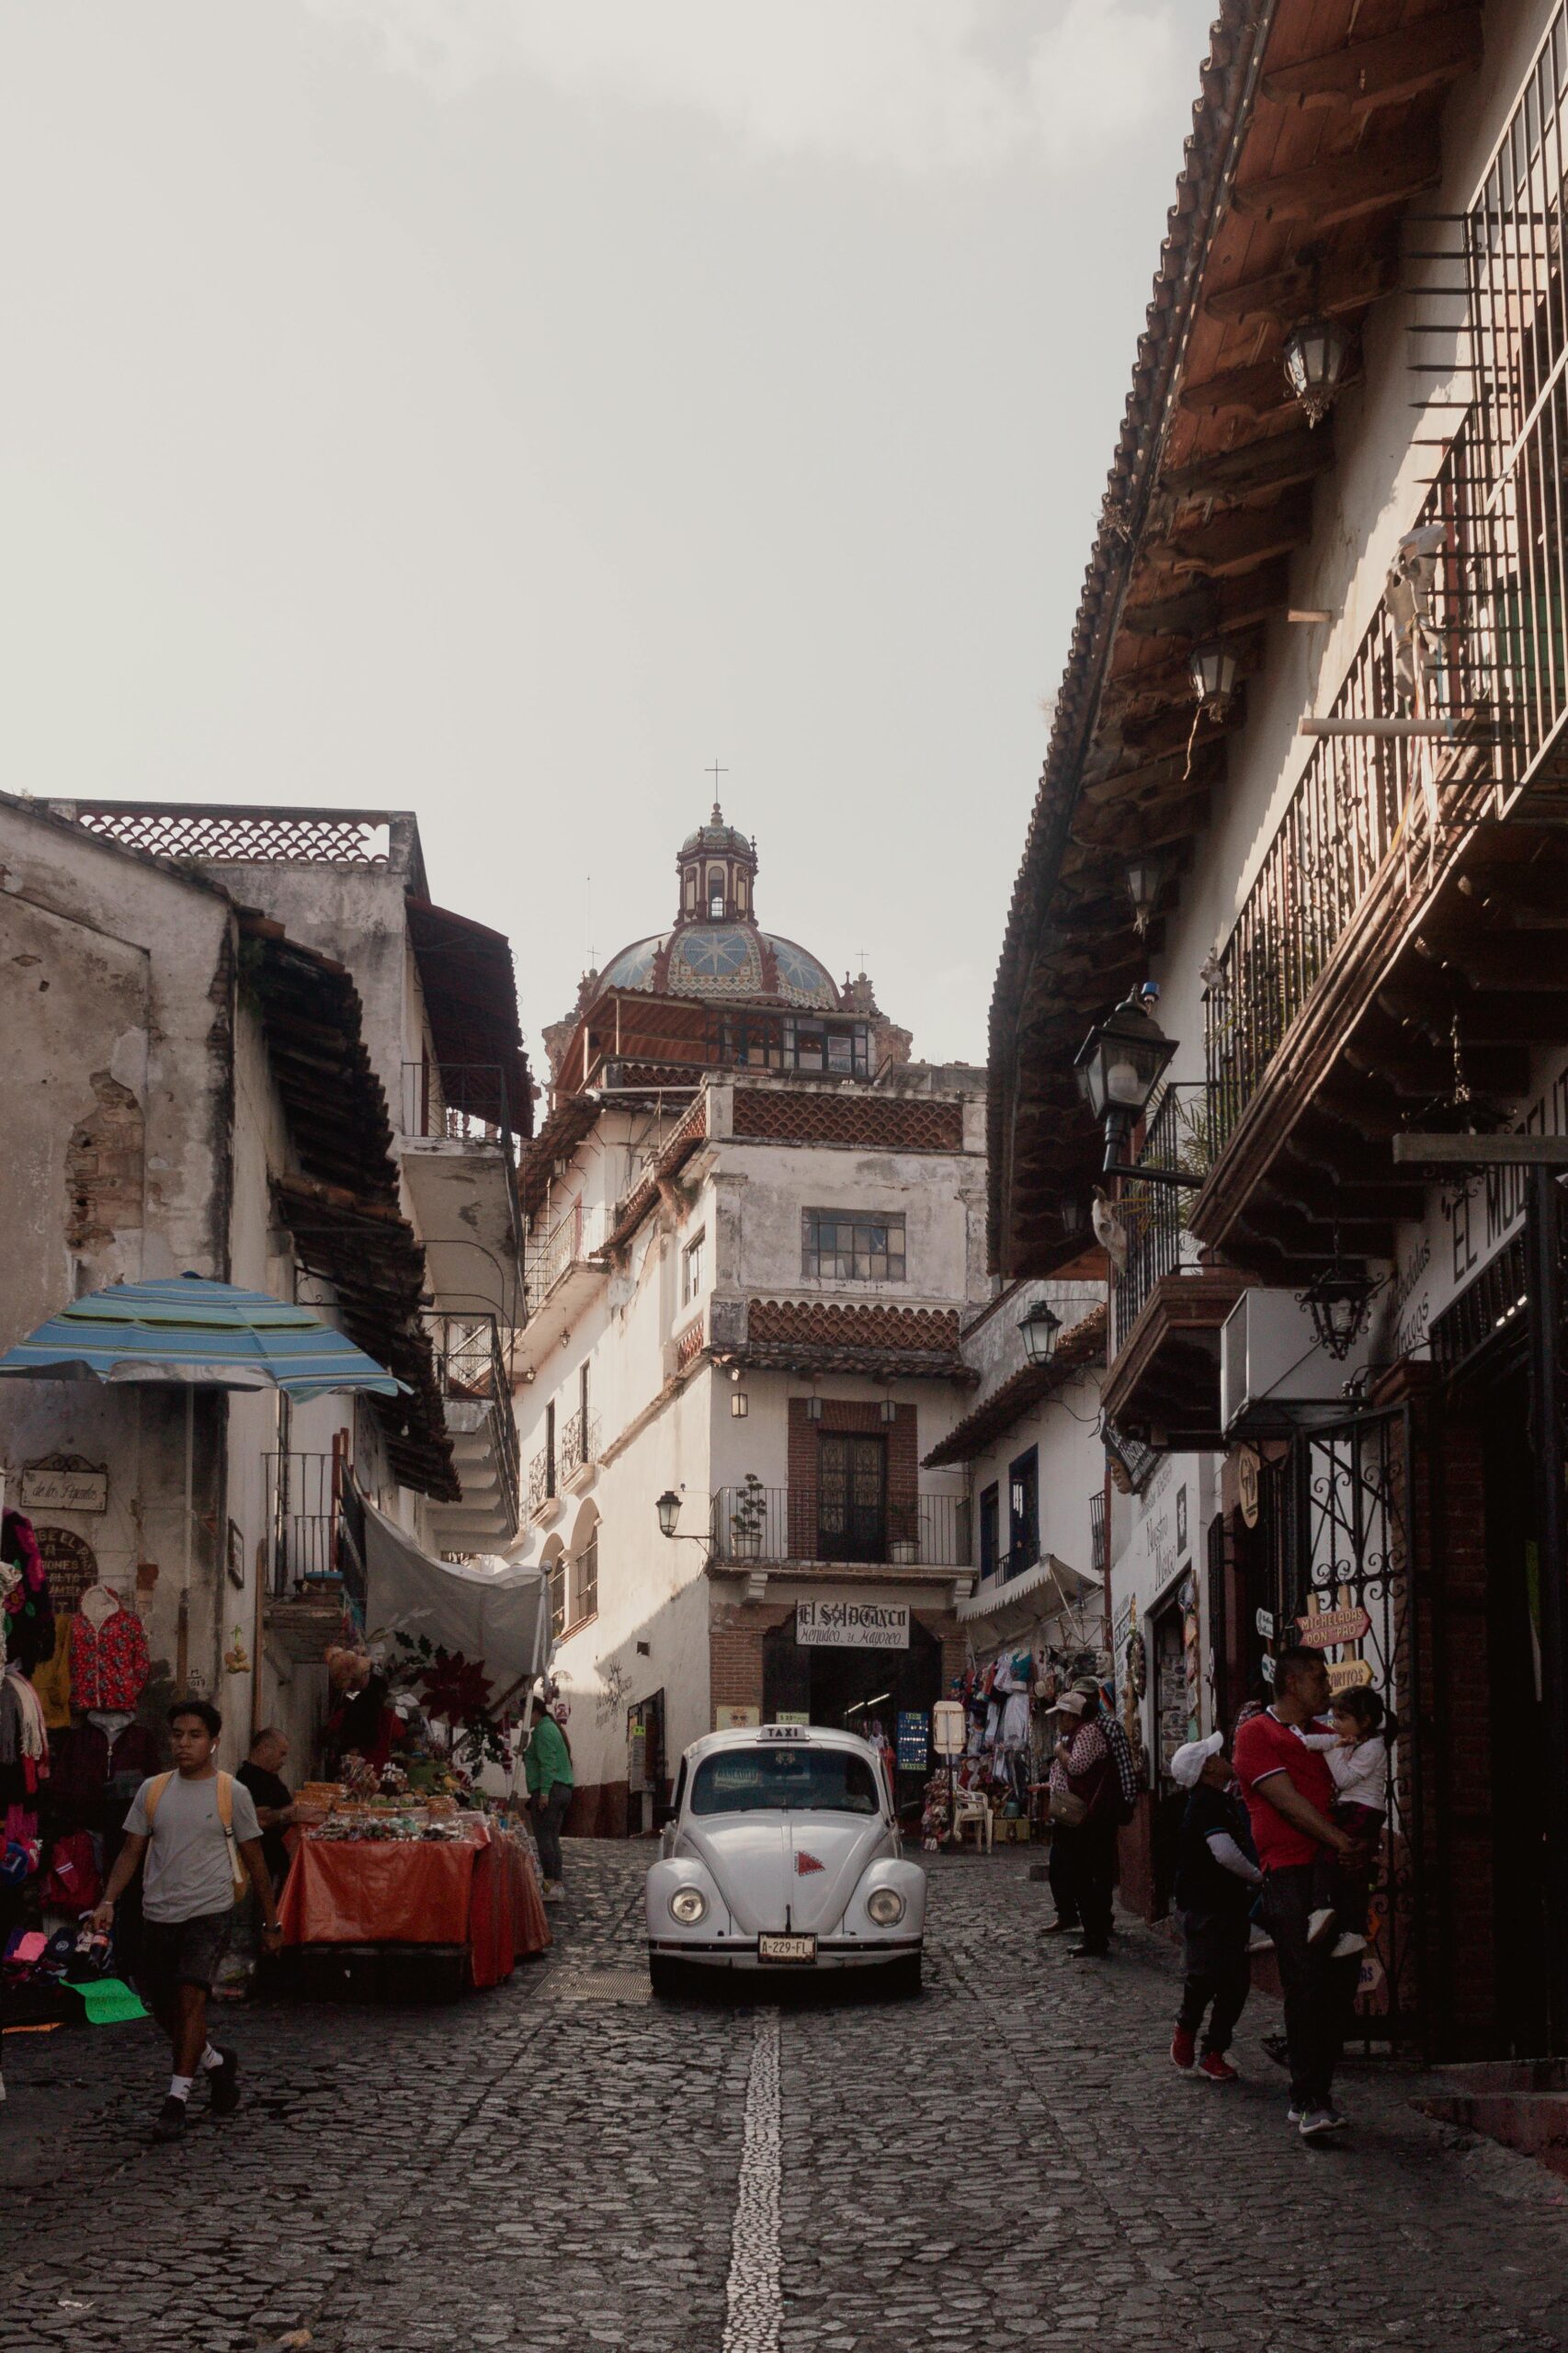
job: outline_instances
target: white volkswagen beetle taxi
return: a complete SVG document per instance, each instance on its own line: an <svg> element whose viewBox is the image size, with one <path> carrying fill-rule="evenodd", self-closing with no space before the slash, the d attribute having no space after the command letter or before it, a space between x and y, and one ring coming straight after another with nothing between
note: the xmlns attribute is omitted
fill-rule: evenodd
<svg viewBox="0 0 1568 2353"><path fill-rule="evenodd" d="M682 1757L660 1858L647 1872L645 1900L650 1972L655 1993L677 1992L697 1969L819 1971L876 1968L889 1990L915 1993L919 1987L926 1886L925 1870L904 1857L879 1752L853 1733L818 1727L769 1725L712 1733L690 1745Z"/></svg>

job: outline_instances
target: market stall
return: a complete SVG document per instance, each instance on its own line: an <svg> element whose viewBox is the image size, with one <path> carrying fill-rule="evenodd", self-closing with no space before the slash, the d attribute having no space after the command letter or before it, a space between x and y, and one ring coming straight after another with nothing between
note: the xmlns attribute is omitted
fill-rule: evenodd
<svg viewBox="0 0 1568 2353"><path fill-rule="evenodd" d="M485 1794L484 1769L510 1768L511 1711L549 1653L546 1581L537 1569L439 1561L366 1501L366 1634L327 1652L335 1699L324 1730L331 1778L300 1791L309 1823L297 1838L279 1906L294 1985L301 1992L415 1998L494 1985L511 1975L517 1959L540 1952L551 1943L531 1830L508 1794Z"/></svg>
<svg viewBox="0 0 1568 2353"><path fill-rule="evenodd" d="M551 1941L527 1836L500 1818L436 1801L356 1804L345 1798L300 1837L279 1904L286 1949L349 1948L380 1955L378 1963L362 1959L355 1973L363 1981L380 1973L381 1984L358 1984L357 1992L387 1992L396 1977L418 1991L418 1960L429 1961L432 1991L444 1972L457 1984L485 1988L510 1977L517 1960L543 1950Z"/></svg>

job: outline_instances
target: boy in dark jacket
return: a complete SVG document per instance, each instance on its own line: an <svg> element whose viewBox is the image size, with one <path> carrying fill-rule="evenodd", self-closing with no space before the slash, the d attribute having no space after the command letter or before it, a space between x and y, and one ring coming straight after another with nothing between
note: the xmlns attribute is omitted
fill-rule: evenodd
<svg viewBox="0 0 1568 2353"><path fill-rule="evenodd" d="M1217 1733L1176 1749L1169 1768L1177 1784L1189 1791L1180 1828L1174 1893L1184 1933L1186 1975L1171 2051L1172 2062L1184 2072L1195 2071L1215 2085L1233 2082L1238 2073L1225 2056L1250 1989L1249 1945L1251 1907L1262 1880L1244 1806L1234 1790L1231 1768L1223 1754L1223 1733ZM1210 2023L1199 2059L1195 2041L1207 2011Z"/></svg>

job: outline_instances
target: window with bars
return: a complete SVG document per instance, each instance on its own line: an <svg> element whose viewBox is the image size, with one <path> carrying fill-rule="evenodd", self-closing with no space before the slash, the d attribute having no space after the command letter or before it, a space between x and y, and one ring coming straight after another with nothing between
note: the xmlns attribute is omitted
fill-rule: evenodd
<svg viewBox="0 0 1568 2353"><path fill-rule="evenodd" d="M567 1621L569 1563L566 1555L562 1551L549 1564L551 1635L558 1640L564 1632Z"/></svg>
<svg viewBox="0 0 1568 2353"><path fill-rule="evenodd" d="M702 1289L705 1233L699 1233L683 1251L681 1262L680 1301L683 1308L690 1305L699 1297Z"/></svg>
<svg viewBox="0 0 1568 2353"><path fill-rule="evenodd" d="M802 1275L827 1279L879 1281L903 1280L905 1274L905 1233L903 1215L876 1218L823 1210L802 1211Z"/></svg>

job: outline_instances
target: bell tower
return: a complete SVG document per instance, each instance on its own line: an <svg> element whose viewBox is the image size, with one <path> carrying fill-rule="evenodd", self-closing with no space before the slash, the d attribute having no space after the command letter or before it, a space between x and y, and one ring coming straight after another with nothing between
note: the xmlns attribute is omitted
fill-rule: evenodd
<svg viewBox="0 0 1568 2353"><path fill-rule="evenodd" d="M714 801L710 822L687 836L676 856L680 888L676 928L698 923L755 923L755 881L757 865L756 847L737 829L725 824L719 801Z"/></svg>

